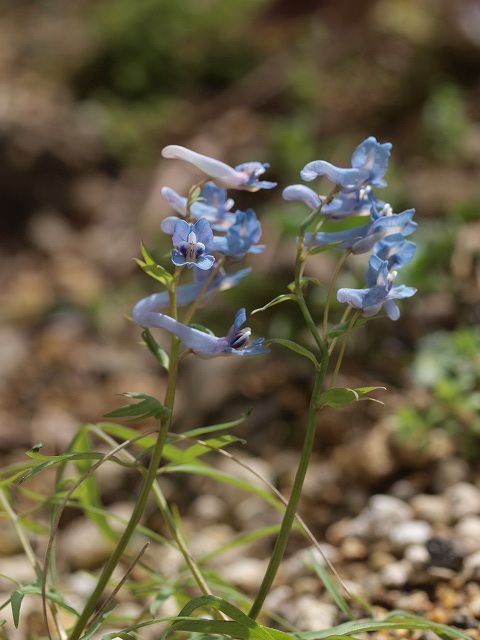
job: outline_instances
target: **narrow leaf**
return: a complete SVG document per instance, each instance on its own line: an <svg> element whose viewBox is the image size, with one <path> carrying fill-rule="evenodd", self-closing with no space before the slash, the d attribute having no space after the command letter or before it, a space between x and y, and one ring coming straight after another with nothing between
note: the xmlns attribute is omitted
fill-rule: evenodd
<svg viewBox="0 0 480 640"><path fill-rule="evenodd" d="M269 344L278 344L310 360L318 370L319 365L315 356L312 352L295 342L290 340L278 338L268 340Z"/></svg>
<svg viewBox="0 0 480 640"><path fill-rule="evenodd" d="M325 568L318 561L314 554L315 553L310 553L310 560L315 571L327 590L339 609L350 619L354 619L353 613L347 602L343 596L338 590L332 580Z"/></svg>
<svg viewBox="0 0 480 640"><path fill-rule="evenodd" d="M296 300L296 296L292 293L293 294L282 294L273 299L265 305L252 311L251 315L264 311L272 307L287 301Z"/></svg>
<svg viewBox="0 0 480 640"><path fill-rule="evenodd" d="M347 388L331 388L320 395L318 399L318 406L328 406L336 408L344 407L358 400L360 395L353 389Z"/></svg>
<svg viewBox="0 0 480 640"><path fill-rule="evenodd" d="M14 625L18 629L19 622L20 610L24 595L20 590L15 590L11 595L10 602L11 606Z"/></svg>
<svg viewBox="0 0 480 640"><path fill-rule="evenodd" d="M150 329L144 329L141 335L144 342L149 350L164 369L168 371L169 367L169 357L165 350L158 344L149 330Z"/></svg>

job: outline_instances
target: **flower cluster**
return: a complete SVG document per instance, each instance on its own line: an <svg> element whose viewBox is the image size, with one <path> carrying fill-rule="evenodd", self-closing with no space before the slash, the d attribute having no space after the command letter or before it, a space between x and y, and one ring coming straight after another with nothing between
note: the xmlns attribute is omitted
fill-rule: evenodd
<svg viewBox="0 0 480 640"><path fill-rule="evenodd" d="M416 292L415 288L394 285L398 269L411 261L415 252L415 244L406 238L416 230L417 223L413 221L414 209L409 209L400 213L394 213L390 205L378 199L371 187L386 187L385 177L391 148L391 143L380 144L374 137L368 137L353 151L351 168L340 168L322 160L310 162L301 170L301 177L306 181L312 181L320 176L326 176L335 186L333 197L321 196L305 185L300 184L287 187L283 192L284 200L304 202L313 212L318 210L321 220L342 221L349 218L341 231L317 231L304 234L306 248L330 247L354 254L372 253L365 278L366 287L361 289L342 288L337 293L337 301L349 304L367 317L377 314L383 306L388 316L395 321L401 313L394 300L413 296Z"/></svg>
<svg viewBox="0 0 480 640"><path fill-rule="evenodd" d="M223 264L242 260L249 253L262 253L264 245L259 244L262 232L260 223L253 209L232 212L234 201L227 197L226 187L254 191L276 187L276 183L259 180L259 176L265 171L268 165L257 162L244 163L233 168L219 161L179 146L171 145L162 150L163 157L185 160L205 172L210 179L201 183L201 188L192 188L189 196L182 196L169 187L163 187L161 194L177 215L165 218L161 224L161 230L172 236L171 260L176 267L190 267L194 281L175 287L176 306L182 307L209 299L217 292L233 287L251 271L248 267L233 274L226 274ZM248 356L266 352L262 337L250 343L251 329L243 327L246 321L245 308L239 310L229 331L225 337L217 337L181 322L162 312L170 306L170 292L166 290L144 298L135 305L132 315L134 321L144 327L163 328L179 338L182 343L196 355L207 357L222 355Z"/></svg>

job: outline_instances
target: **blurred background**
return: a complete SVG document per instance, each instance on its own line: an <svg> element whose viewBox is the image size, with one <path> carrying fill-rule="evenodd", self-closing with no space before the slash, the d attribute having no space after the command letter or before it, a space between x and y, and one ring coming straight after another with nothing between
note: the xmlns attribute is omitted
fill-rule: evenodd
<svg viewBox="0 0 480 640"><path fill-rule="evenodd" d="M141 391L162 397L166 379L139 342L139 330L126 318L138 298L156 290L135 264L141 239L159 260L168 254L169 242L158 232L161 219L170 213L159 191L166 184L184 193L200 175L181 162L163 160L159 154L164 144L181 144L233 164L253 159L272 163L266 178L280 183L276 191L232 194L239 208L254 207L262 221L267 252L249 260L254 274L202 312L201 321L223 335L239 305L252 311L283 291L293 278L294 238L303 210L281 200L281 188L299 180L299 171L309 160L322 158L347 167L354 147L369 134L394 144L386 191L377 193L397 210L417 208L417 260L401 272L401 282L419 288L416 298L403 302L400 321L376 320L357 332L348 350L342 382L350 386L386 384L385 408L365 403L355 409L323 414L316 454L305 496L304 512L318 535L337 545L346 537L334 523L357 514L377 492L409 501L418 493L448 501L448 486L467 485L478 492L480 377L480 4L475 0L295 0L139 0L15 1L3 3L0 19L0 422L0 454L4 463L19 459L33 443L42 442L46 452L62 452L80 423L96 420L119 404L118 392ZM176 429L190 428L237 416L251 406L255 410L237 432L248 439L247 455L287 492L302 436L310 382L308 367L291 354L275 350L267 359L186 361L178 394ZM297 309L285 304L253 317L252 325L257 335L305 338ZM216 491L206 484L170 490L174 500L200 518L207 512L196 504L205 490ZM310 261L309 274L328 281L335 258L321 254ZM117 481L105 492L107 504L131 500L130 483ZM353 259L341 282L345 287L361 283L364 263ZM449 511L439 530L448 534L459 518ZM370 549L350 549L352 562L372 555ZM480 532L480 493L470 514ZM322 291L311 293L312 308L321 310ZM439 522L423 516L434 534Z"/></svg>

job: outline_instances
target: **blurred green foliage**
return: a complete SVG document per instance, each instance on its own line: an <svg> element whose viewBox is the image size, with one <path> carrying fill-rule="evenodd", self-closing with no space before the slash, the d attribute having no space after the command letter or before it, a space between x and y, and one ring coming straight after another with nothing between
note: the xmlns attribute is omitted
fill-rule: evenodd
<svg viewBox="0 0 480 640"><path fill-rule="evenodd" d="M468 459L478 459L480 451L480 330L476 327L459 329L453 332L440 331L425 337L421 340L411 368L412 378L417 394L399 409L395 417L395 432L398 440L414 448L426 448L429 443L430 435L433 429L444 429L451 437L457 450Z"/></svg>

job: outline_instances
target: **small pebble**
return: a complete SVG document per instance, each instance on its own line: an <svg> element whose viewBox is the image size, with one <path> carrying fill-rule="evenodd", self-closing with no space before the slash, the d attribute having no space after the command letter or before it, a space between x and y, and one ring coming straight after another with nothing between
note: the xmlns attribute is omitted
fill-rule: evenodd
<svg viewBox="0 0 480 640"><path fill-rule="evenodd" d="M446 489L445 494L450 504L452 516L456 519L460 519L466 516L480 514L480 491L475 485L465 482L460 482Z"/></svg>
<svg viewBox="0 0 480 640"><path fill-rule="evenodd" d="M418 494L411 499L410 504L414 510L418 518L434 524L447 524L450 518L450 503L444 496L423 494Z"/></svg>
<svg viewBox="0 0 480 640"><path fill-rule="evenodd" d="M430 559L430 555L427 549L424 545L418 544L410 544L405 550L404 555L405 559L409 561L413 566L417 567L421 567L427 565Z"/></svg>
<svg viewBox="0 0 480 640"><path fill-rule="evenodd" d="M400 523L394 526L390 532L389 537L392 543L396 546L402 548L410 544L424 544L433 534L433 529L427 522L420 520L414 520L406 522Z"/></svg>
<svg viewBox="0 0 480 640"><path fill-rule="evenodd" d="M466 554L470 554L480 550L480 517L470 515L461 519L456 525L454 529L457 538L462 549Z"/></svg>
<svg viewBox="0 0 480 640"><path fill-rule="evenodd" d="M407 583L410 576L412 567L409 562L405 560L401 560L385 566L381 571L380 576L383 584L388 587L402 587Z"/></svg>
<svg viewBox="0 0 480 640"><path fill-rule="evenodd" d="M362 541L357 538L351 537L347 537L343 542L340 549L341 553L345 559L352 560L359 560L363 559L367 556L368 552L367 546Z"/></svg>

